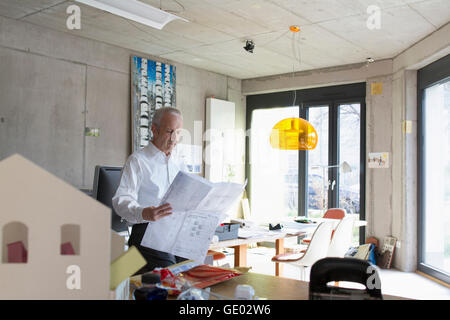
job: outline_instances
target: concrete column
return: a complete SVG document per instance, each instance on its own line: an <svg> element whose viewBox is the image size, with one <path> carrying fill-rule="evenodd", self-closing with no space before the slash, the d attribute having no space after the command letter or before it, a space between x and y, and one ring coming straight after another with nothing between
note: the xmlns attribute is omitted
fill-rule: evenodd
<svg viewBox="0 0 450 320"><path fill-rule="evenodd" d="M416 270L417 262L417 72L413 70L403 70L394 74L393 107L392 112L393 124L393 134L392 138L393 150L393 181L394 191L393 198L392 235L396 237L398 241L398 246L395 251L394 260L394 266L403 271L411 272Z"/></svg>

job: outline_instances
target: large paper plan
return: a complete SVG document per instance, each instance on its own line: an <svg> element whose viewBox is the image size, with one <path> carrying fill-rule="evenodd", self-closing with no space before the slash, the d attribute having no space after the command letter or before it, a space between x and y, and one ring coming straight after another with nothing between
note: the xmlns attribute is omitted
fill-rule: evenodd
<svg viewBox="0 0 450 320"><path fill-rule="evenodd" d="M150 222L143 237L141 245L147 247L197 261L203 263L210 243L216 229L220 222L224 220L227 211L239 197L244 189L244 185L233 183L212 183L201 177L180 171L167 191L160 204L170 203L173 209L173 214L155 222Z"/></svg>

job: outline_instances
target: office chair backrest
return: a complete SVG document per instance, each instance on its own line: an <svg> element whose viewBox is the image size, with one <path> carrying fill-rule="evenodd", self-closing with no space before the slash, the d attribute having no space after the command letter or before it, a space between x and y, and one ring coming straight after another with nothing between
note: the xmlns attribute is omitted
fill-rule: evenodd
<svg viewBox="0 0 450 320"><path fill-rule="evenodd" d="M346 213L345 209L339 208L330 208L324 213L323 218L334 219L342 219L345 217Z"/></svg>
<svg viewBox="0 0 450 320"><path fill-rule="evenodd" d="M379 276L378 268L367 261L354 258L342 258L328 257L319 260L312 266L310 274L309 295L309 300L319 300L323 299L327 300L352 299L383 299L381 291L381 282ZM338 281L355 282L361 284L365 287L365 290L355 289L351 289L328 286L329 282L340 282Z"/></svg>
<svg viewBox="0 0 450 320"><path fill-rule="evenodd" d="M128 226L125 221L121 221L121 217L115 212L112 206L112 199L118 187L120 182L121 174L122 167L96 166L95 171L92 196L100 202L112 209L111 222L111 228L117 232L128 231Z"/></svg>
<svg viewBox="0 0 450 320"><path fill-rule="evenodd" d="M301 259L301 263L305 265L311 265L318 260L322 258L326 257L328 251L332 229L332 223L328 222L322 222L316 229L312 236L310 244L307 248L305 253Z"/></svg>
<svg viewBox="0 0 450 320"><path fill-rule="evenodd" d="M353 231L354 219L353 217L344 217L338 224L333 234L328 250L327 257L343 257L348 250L351 245Z"/></svg>

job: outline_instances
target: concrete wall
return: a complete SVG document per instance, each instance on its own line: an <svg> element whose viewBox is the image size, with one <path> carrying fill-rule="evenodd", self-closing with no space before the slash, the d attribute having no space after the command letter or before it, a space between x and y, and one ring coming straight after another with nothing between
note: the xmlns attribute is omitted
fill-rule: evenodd
<svg viewBox="0 0 450 320"><path fill-rule="evenodd" d="M393 197L393 189L392 176L393 172L392 161L393 151L392 136L393 125L392 116L392 97L393 91L392 80L392 76L387 76L373 77L367 79L366 103L366 160L368 153L374 152L389 152L390 164L388 168L378 169L368 168L366 163L366 219L368 222L368 226L366 230L366 237L376 236L381 243L385 236L392 236L392 227L393 211L392 207ZM383 86L382 94L376 95L371 95L371 84L381 82Z"/></svg>
<svg viewBox="0 0 450 320"><path fill-rule="evenodd" d="M417 268L418 225L417 188L417 160L418 156L417 141L417 126L418 122L417 113L417 70L445 56L450 54L450 39L448 35L450 31L450 22L401 53L393 59L393 107L392 114L393 124L392 139L394 152L393 157L393 207L392 234L400 240L400 246L396 251L394 258L395 266L402 270L414 272ZM404 130L404 125L407 121L411 123L411 130Z"/></svg>
<svg viewBox="0 0 450 320"><path fill-rule="evenodd" d="M393 216L392 225L392 234L400 240L400 248L394 257L397 261L397 265L400 269L411 271L416 270L417 266L417 155L417 71L411 70L403 70L393 74L393 84L394 88L392 117L393 121L393 140L394 149L398 151L393 154L392 164L393 172L393 189L395 192L393 196L393 212L398 213ZM406 130L406 121L411 122L411 131Z"/></svg>
<svg viewBox="0 0 450 320"><path fill-rule="evenodd" d="M174 63L137 52L37 26L28 23L0 17L0 160L14 153L19 153L76 187L92 189L95 164L121 166L131 152L130 121L130 57L134 54L163 62ZM204 130L206 98L210 96L236 102L236 126L245 130L245 103L241 93L241 80L175 63L177 70L177 106L184 114L184 126L194 138L194 125ZM85 127L100 128L100 137L85 137L84 132ZM244 167L242 163L239 180L244 181ZM195 144L202 145L201 137Z"/></svg>

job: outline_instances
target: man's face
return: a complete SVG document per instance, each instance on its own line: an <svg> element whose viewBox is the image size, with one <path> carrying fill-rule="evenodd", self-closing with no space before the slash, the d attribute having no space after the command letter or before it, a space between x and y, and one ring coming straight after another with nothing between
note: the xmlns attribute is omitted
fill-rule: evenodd
<svg viewBox="0 0 450 320"><path fill-rule="evenodd" d="M154 145L168 156L171 152L176 145L178 141L183 123L181 117L175 114L171 113L164 113L162 119L161 119L159 128L152 124L153 141Z"/></svg>

